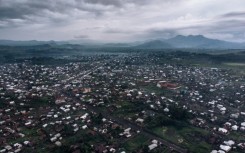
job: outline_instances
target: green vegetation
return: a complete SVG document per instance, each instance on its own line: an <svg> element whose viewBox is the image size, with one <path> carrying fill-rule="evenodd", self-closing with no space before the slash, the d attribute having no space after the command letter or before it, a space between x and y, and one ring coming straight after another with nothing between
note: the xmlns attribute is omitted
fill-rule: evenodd
<svg viewBox="0 0 245 153"><path fill-rule="evenodd" d="M41 98L35 98L31 100L33 101L30 101L29 105L33 107L47 106L51 104L52 103L50 103L53 99L49 97L43 97Z"/></svg>
<svg viewBox="0 0 245 153"><path fill-rule="evenodd" d="M181 128L174 126L164 126L160 127L157 127L152 129L153 132L165 139L176 144L178 144L184 147L189 149L192 152L205 153L208 151L206 150L211 150L211 145L206 142L205 139L208 134L208 131L198 128L190 126L184 126Z"/></svg>
<svg viewBox="0 0 245 153"><path fill-rule="evenodd" d="M116 104L122 107L120 107L120 109L115 110L117 111L113 111L113 115L115 115L121 117L131 117L135 115L135 113L140 112L147 106L143 105L138 105L141 103L135 102L124 101L120 101Z"/></svg>
<svg viewBox="0 0 245 153"><path fill-rule="evenodd" d="M163 89L156 86L156 84L151 84L144 86L140 86L139 88L151 93L154 93L158 95L168 95L172 93L172 91L167 89Z"/></svg>
<svg viewBox="0 0 245 153"><path fill-rule="evenodd" d="M138 135L128 141L123 145L127 151L132 151L143 148L143 146L147 144L149 139L143 135Z"/></svg>

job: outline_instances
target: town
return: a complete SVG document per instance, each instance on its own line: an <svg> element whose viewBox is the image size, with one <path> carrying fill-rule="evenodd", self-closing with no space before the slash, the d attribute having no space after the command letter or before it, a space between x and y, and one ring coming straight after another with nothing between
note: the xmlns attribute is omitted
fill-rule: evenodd
<svg viewBox="0 0 245 153"><path fill-rule="evenodd" d="M99 153L145 153L149 152L158 153L186 153L191 152L208 153L230 153L245 152L245 107L244 103L245 89L245 78L241 71L238 72L236 68L227 67L217 64L214 58L210 59L206 55L181 52L168 53L162 52L129 52L117 53L113 52L109 54L94 54L71 56L60 58L48 58L44 57L30 58L23 58L2 64L0 68L0 153L36 152L41 153L46 152L59 153L63 152L80 153L92 152Z"/></svg>

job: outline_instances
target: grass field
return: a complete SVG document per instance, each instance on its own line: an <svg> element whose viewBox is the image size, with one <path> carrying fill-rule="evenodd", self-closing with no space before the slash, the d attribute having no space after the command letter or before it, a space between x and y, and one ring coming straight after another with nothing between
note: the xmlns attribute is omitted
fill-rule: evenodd
<svg viewBox="0 0 245 153"><path fill-rule="evenodd" d="M210 145L206 142L205 141L205 137L209 134L207 133L209 132L199 128L189 126L181 128L173 127L174 126L170 126L166 127L159 127L152 129L154 133L155 133L165 139L176 144L186 148L192 152L204 153L212 151L211 150L211 145Z"/></svg>
<svg viewBox="0 0 245 153"><path fill-rule="evenodd" d="M143 135L139 134L141 135L138 135L128 141L124 144L124 148L128 151L134 151L138 149L141 149L143 146L148 144L149 140L148 138Z"/></svg>

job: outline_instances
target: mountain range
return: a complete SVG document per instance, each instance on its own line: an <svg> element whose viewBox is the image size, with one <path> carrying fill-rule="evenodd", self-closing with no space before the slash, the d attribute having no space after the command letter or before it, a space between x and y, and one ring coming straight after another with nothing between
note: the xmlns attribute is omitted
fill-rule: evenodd
<svg viewBox="0 0 245 153"><path fill-rule="evenodd" d="M191 48L210 49L245 49L245 44L243 43L237 43L225 41L214 39L210 39L205 37L201 35L192 35L186 36L178 35L176 37L164 40L155 40L149 41L137 46L135 46L136 48L147 49L153 49L172 48Z"/></svg>
<svg viewBox="0 0 245 153"><path fill-rule="evenodd" d="M245 43L238 43L225 41L214 39L207 38L201 35L190 35L188 36L178 35L174 37L169 39L161 39L151 40L143 42L131 43L108 43L104 44L98 43L99 44L93 43L74 43L74 41L38 41L34 40L28 41L22 41L4 40L0 40L0 46L34 46L43 45L47 44L52 46L61 45L81 45L85 47L97 47L101 48L106 47L121 47L126 48L147 49L161 49L188 48L209 49L245 49Z"/></svg>

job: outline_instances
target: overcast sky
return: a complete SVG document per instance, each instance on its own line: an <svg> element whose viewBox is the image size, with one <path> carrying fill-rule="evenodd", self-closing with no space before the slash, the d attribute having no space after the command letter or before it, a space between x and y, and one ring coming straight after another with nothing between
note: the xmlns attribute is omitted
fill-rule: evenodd
<svg viewBox="0 0 245 153"><path fill-rule="evenodd" d="M0 0L0 39L25 40L73 40L96 40L106 42L123 42L138 41L150 39L165 38L169 38L179 34L184 35L195 35L200 34L210 38L222 39L223 40L245 42L245 0Z"/></svg>

